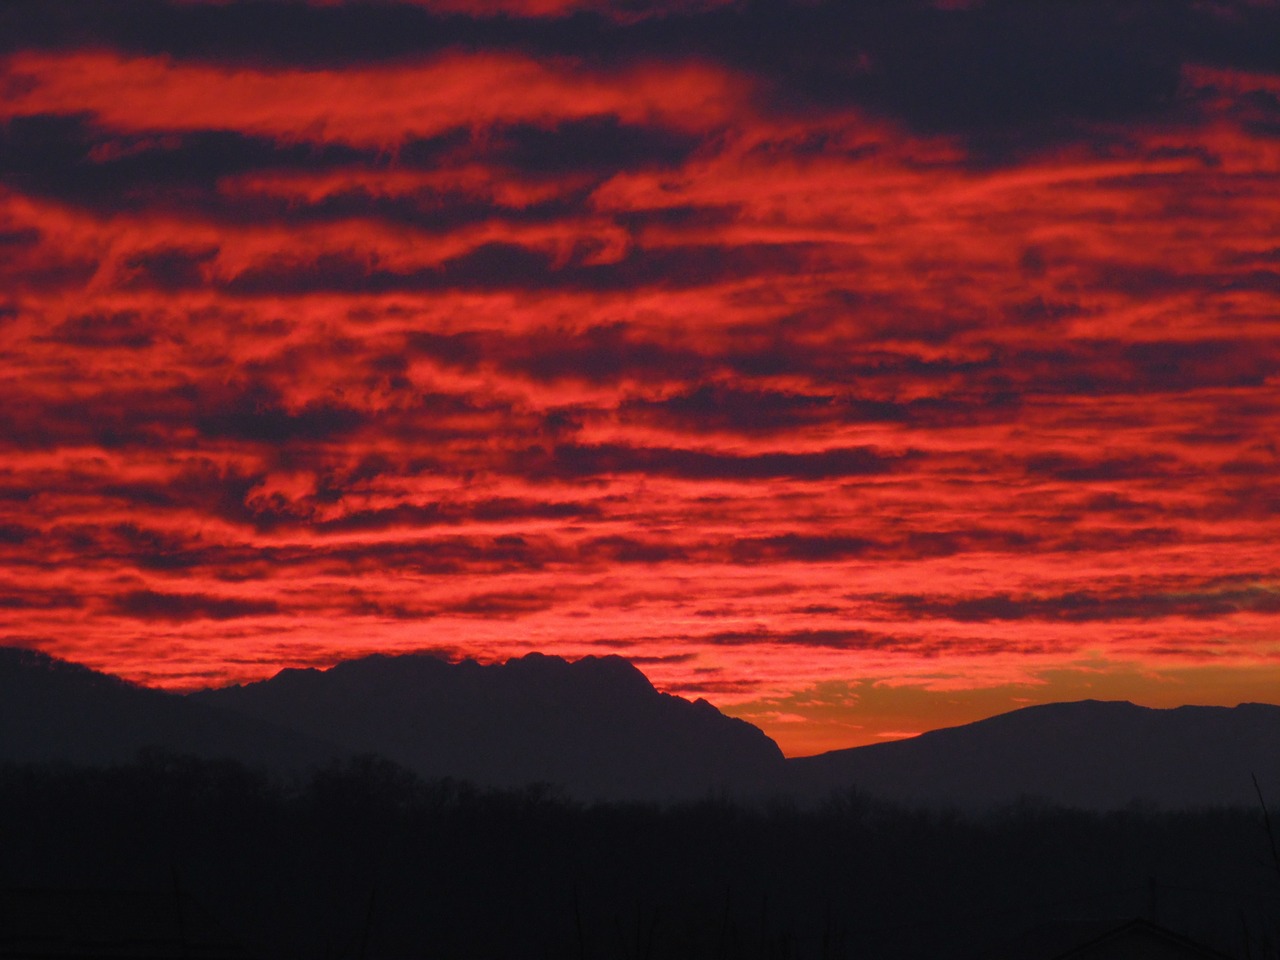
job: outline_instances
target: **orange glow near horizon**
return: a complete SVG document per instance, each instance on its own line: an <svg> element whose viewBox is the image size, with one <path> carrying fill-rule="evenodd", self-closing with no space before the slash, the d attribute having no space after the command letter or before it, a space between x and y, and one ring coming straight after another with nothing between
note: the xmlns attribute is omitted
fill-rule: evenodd
<svg viewBox="0 0 1280 960"><path fill-rule="evenodd" d="M0 63L0 644L28 645L147 684L187 690L375 652L427 651L491 662L532 652L631 658L663 691L705 699L764 728L793 756L922 731L1038 702L1096 696L1157 705L1275 700L1280 678L1280 136L1280 74L1179 50L1177 76L1155 76L1149 100L1111 102L1073 73L1029 113L957 67L956 90L930 90L925 67L871 44L863 56L738 49L726 38L751 11L669 4L613 19L583 3L538 0L490 20L449 3L466 39L413 50L397 25L433 16L428 4L375 5L359 15L386 18L386 51L325 39L320 28L347 8L288 5L302 32L291 52L251 45L236 2L206 9L200 50L116 24L95 43L17 24ZM919 8L921 32L979 15ZM983 29L1017 35L994 4ZM571 46L590 27L601 50ZM173 24L202 6L176 4Z"/></svg>

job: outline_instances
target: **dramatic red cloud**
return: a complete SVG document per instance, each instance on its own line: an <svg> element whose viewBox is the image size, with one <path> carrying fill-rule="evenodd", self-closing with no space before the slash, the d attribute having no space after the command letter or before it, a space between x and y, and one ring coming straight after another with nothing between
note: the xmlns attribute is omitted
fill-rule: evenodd
<svg viewBox="0 0 1280 960"><path fill-rule="evenodd" d="M500 16L461 4L279 4L291 44L261 38L259 6L131 0L107 20L85 4L12 2L0 64L0 642L31 645L145 682L183 690L376 651L423 650L495 660L527 652L626 655L668 691L702 697L761 725L793 754L871 741L1039 701L1098 696L1161 704L1273 699L1280 666L1280 454L1273 439L1280 415L1280 65L1254 42L1280 17L1270 6L1080 8L1020 17L1010 4L906 5L872 15L848 5L659 5L617 18L589 3L516 2Z"/></svg>

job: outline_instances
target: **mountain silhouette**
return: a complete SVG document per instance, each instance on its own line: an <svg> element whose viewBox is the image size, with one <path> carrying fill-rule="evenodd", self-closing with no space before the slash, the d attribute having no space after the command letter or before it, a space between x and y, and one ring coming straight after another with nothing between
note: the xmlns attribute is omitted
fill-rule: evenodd
<svg viewBox="0 0 1280 960"><path fill-rule="evenodd" d="M544 782L578 799L662 800L752 793L784 782L786 765L778 746L756 727L726 716L704 700L693 702L657 691L640 670L618 656L588 657L572 662L538 653L488 666L468 660L452 664L421 653L395 656L378 655L340 663L329 669L287 669L269 680L193 694L193 699L294 728L354 752L378 753L427 777L450 777L503 788Z"/></svg>
<svg viewBox="0 0 1280 960"><path fill-rule="evenodd" d="M0 760L23 762L52 762L100 766L134 761L142 750L150 748L199 757L235 759L252 766L276 770L298 769L336 757L337 749L294 731L177 695L142 687L94 670L27 649L0 646Z"/></svg>
<svg viewBox="0 0 1280 960"><path fill-rule="evenodd" d="M1028 707L966 725L934 731L909 739L846 749L789 761L795 789L810 796L854 788L875 797L924 805L944 805L970 809L1031 798L1084 809L1118 809L1136 802L1151 802L1165 807L1258 806L1252 778L1255 774L1269 803L1280 799L1280 706L1251 703L1232 708L1201 706L1155 709L1124 702L1088 700Z"/></svg>
<svg viewBox="0 0 1280 960"><path fill-rule="evenodd" d="M143 748L240 762L269 770L297 772L352 754L379 754L429 779L446 777L499 788L549 784L575 799L666 801L720 795L736 798L786 796L811 803L851 791L906 804L977 809L1030 797L1061 806L1106 810L1146 801L1165 807L1256 806L1255 774L1269 803L1280 799L1280 706L1145 708L1126 702L1081 701L1028 707L980 721L903 740L784 760L776 744L754 725L724 715L710 704L658 692L635 666L616 656L571 661L535 653L503 664L451 663L426 655L372 656L324 669L287 669L266 681L181 695L149 689L34 651L0 647L0 760L102 765L132 761Z"/></svg>

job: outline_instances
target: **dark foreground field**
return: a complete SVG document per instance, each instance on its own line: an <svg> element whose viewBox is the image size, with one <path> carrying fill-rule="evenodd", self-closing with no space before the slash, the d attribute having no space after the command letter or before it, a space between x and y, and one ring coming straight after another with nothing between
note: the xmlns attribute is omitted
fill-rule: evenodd
<svg viewBox="0 0 1280 960"><path fill-rule="evenodd" d="M907 811L848 795L809 810L783 804L748 809L715 799L674 807L572 804L545 790L485 792L452 782L423 782L383 760L363 759L286 785L233 764L151 755L130 766L94 770L23 765L0 766L0 885L13 889L180 890L214 916L254 956L287 958L493 957L568 958L973 958L1004 955L1000 947L1046 921L1145 917L1243 960L1280 957L1280 879L1261 808L1175 813L1142 808L1104 815L1056 810L1029 802L978 816Z"/></svg>

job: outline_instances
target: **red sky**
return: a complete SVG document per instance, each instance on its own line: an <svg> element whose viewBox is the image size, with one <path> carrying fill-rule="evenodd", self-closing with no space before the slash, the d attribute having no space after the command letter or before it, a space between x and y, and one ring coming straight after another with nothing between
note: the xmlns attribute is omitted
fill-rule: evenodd
<svg viewBox="0 0 1280 960"><path fill-rule="evenodd" d="M1280 5L1268 2L783 2L602 5L553 0L509 4L159 0L5 0L0 26L0 643L28 645L146 683L184 689L385 650L499 660L529 652L625 655L666 691L706 699L765 728L792 755L873 741L1045 701L1097 697L1160 705L1276 700L1280 684L1280 56Z"/></svg>

